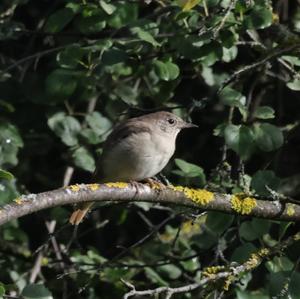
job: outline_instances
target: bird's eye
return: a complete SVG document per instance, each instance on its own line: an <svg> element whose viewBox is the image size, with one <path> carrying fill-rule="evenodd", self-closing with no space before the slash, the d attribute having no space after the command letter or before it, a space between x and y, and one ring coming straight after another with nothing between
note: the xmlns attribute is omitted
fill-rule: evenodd
<svg viewBox="0 0 300 299"><path fill-rule="evenodd" d="M172 125L175 124L175 120L171 118L169 120L168 118L168 123Z"/></svg>

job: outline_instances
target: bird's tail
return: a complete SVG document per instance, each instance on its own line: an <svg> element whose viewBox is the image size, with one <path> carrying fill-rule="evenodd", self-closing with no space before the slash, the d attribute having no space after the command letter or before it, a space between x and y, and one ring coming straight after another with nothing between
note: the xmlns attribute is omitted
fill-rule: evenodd
<svg viewBox="0 0 300 299"><path fill-rule="evenodd" d="M90 203L85 203L78 209L73 212L69 219L69 222L73 225L79 225L83 219L89 211L93 204L92 202Z"/></svg>

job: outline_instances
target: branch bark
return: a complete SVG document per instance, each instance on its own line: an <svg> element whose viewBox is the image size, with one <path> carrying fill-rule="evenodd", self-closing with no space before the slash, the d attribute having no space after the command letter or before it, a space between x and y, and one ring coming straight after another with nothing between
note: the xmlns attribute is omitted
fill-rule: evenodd
<svg viewBox="0 0 300 299"><path fill-rule="evenodd" d="M62 205L93 201L97 202L143 202L173 204L198 209L219 211L234 214L238 214L251 216L272 219L290 221L300 221L300 206L296 204L279 201L271 201L258 199L241 194L235 195L216 193L205 190L182 187L170 187L162 188L158 186L151 188L145 184L108 183L106 184L88 184L74 185L51 191L35 194L22 195L11 203L0 208L0 225L17 218L45 209Z"/></svg>

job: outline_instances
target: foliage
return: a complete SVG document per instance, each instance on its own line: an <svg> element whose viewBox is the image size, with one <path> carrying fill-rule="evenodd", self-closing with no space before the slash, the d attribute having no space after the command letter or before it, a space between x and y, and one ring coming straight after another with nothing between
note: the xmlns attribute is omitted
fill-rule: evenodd
<svg viewBox="0 0 300 299"><path fill-rule="evenodd" d="M278 201L284 189L285 196L299 197L299 153L299 120L300 114L299 89L300 6L297 1L243 0L161 0L153 1L67 0L61 1L5 0L0 3L0 110L0 204L4 205L22 193L36 193L59 187L71 177L71 182L87 182L93 171L104 140L115 123L127 117L168 108L199 125L199 129L182 133L177 144L176 157L164 172L172 183L197 186L228 193L243 193ZM0 297L19 295L25 298L120 298L128 289L120 280L130 281L138 290L161 286L182 286L201 279L201 271L208 266L243 262L257 249L278 244L297 229L297 225L209 212L204 214L175 208L151 206L147 203L127 206L104 206L91 215L79 228L78 241L67 247L73 229L65 224L71 209L63 207L25 217L2 227L0 233ZM223 285L199 289L180 298L254 298L299 298L298 244L289 251L270 260L253 272L244 275L224 293ZM52 223L58 227L53 239L47 237ZM33 266L42 266L40 271Z"/></svg>

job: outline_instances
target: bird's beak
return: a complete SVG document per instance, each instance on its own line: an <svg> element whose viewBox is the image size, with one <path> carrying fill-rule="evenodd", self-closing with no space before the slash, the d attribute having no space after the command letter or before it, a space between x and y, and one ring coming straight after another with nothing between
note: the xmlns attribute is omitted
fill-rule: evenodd
<svg viewBox="0 0 300 299"><path fill-rule="evenodd" d="M182 128L198 128L198 126L192 123L184 122L183 121Z"/></svg>

